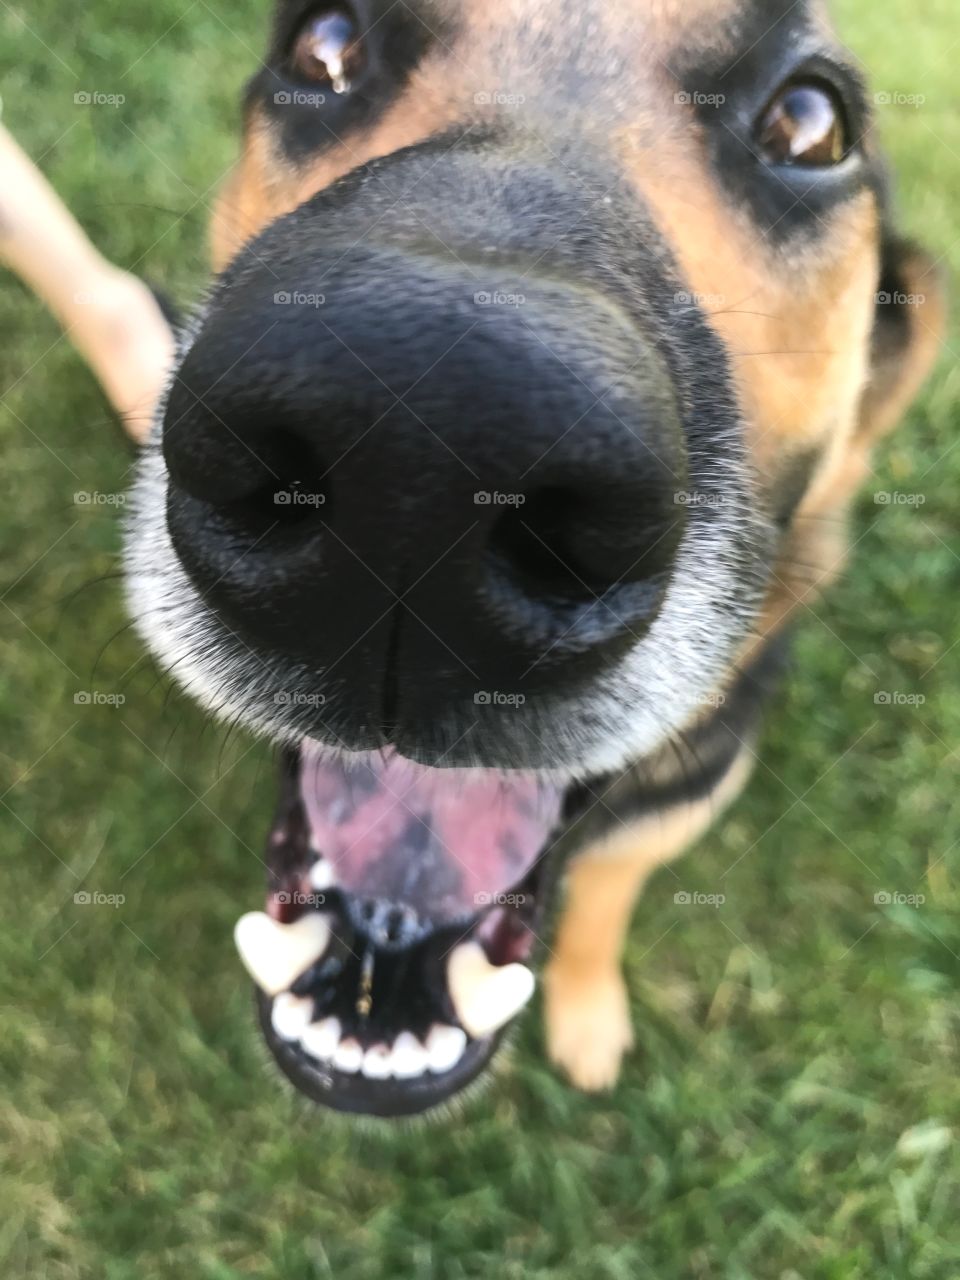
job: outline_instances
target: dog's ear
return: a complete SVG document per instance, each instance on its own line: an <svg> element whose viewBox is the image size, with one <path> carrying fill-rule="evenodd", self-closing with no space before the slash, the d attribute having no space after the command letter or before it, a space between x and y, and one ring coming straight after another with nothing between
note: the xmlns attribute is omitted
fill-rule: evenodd
<svg viewBox="0 0 960 1280"><path fill-rule="evenodd" d="M936 359L946 325L946 291L943 274L932 257L913 242L888 234L882 242L880 275L870 353L870 376L862 397L857 441L865 450L878 438L894 426L917 392Z"/></svg>

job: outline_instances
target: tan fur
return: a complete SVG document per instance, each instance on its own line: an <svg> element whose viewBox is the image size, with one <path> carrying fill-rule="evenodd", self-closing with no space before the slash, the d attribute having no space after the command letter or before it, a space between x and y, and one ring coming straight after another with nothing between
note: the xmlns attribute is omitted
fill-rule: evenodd
<svg viewBox="0 0 960 1280"><path fill-rule="evenodd" d="M564 1068L574 1084L586 1090L603 1089L615 1084L623 1053L633 1044L626 990L620 970L620 956L636 901L653 870L671 861L703 835L748 782L754 761L752 750L745 748L714 792L707 797L622 828L580 855L570 869L566 888L567 898L545 977L547 1047L553 1061Z"/></svg>

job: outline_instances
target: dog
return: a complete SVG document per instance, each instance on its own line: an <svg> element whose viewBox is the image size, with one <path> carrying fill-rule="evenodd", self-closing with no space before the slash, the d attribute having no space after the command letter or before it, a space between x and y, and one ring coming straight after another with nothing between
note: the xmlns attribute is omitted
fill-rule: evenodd
<svg viewBox="0 0 960 1280"><path fill-rule="evenodd" d="M877 440L899 419L934 360L943 319L942 291L932 259L896 234L863 77L815 0L351 0L328 7L278 0L267 57L245 90L243 155L221 192L212 222L213 285L181 339L136 483L125 551L129 607L152 654L210 712L269 736L281 750L281 797L268 842L268 905L238 922L236 944L256 984L259 1021L274 1060L302 1093L334 1110L382 1116L419 1114L454 1098L485 1072L532 993L541 952L549 1057L582 1090L612 1087L633 1037L619 958L633 906L648 876L701 836L747 782L762 714L784 659L792 618L842 567L846 516Z"/></svg>

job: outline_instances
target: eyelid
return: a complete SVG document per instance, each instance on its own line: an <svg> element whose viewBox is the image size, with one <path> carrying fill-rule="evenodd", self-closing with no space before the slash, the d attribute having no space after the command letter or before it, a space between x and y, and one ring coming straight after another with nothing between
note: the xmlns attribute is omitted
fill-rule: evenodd
<svg viewBox="0 0 960 1280"><path fill-rule="evenodd" d="M850 138L849 152L858 147L869 125L871 114L868 102L866 83L860 71L852 64L840 58L818 53L799 63L782 82L771 97L767 107L777 95L790 85L811 81L823 83L836 94Z"/></svg>

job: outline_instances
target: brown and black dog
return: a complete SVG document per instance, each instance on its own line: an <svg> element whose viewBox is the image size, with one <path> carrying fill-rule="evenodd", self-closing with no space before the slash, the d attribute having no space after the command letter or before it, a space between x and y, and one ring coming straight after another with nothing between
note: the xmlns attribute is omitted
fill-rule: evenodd
<svg viewBox="0 0 960 1280"><path fill-rule="evenodd" d="M900 416L935 356L944 307L928 258L894 234L862 76L814 0L351 0L331 6L279 0L268 56L246 92L244 154L221 196L212 231L216 281L186 332L141 467L127 543L130 606L153 653L210 710L270 735L282 748L282 799L270 839L268 909L240 921L236 943L259 988L260 1021L274 1057L300 1090L337 1109L387 1115L421 1112L456 1094L481 1073L534 986L531 968L551 881L565 862L564 901L544 972L549 1054L581 1088L611 1086L632 1036L619 958L632 907L648 874L701 835L747 780L762 707L780 664L789 618L842 564L845 514L878 437Z"/></svg>

